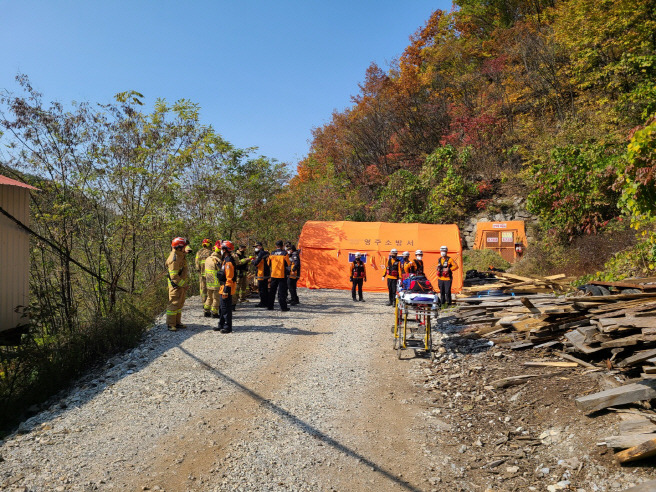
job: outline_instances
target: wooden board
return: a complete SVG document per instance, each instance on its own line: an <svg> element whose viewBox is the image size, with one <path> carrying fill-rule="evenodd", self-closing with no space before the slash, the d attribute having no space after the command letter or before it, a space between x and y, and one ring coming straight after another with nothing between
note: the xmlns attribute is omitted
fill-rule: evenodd
<svg viewBox="0 0 656 492"><path fill-rule="evenodd" d="M588 283L592 285L597 285L610 287L627 288L637 288L643 290L652 290L656 289L656 285L650 284L645 284L625 282L608 282L596 281L592 281Z"/></svg>
<svg viewBox="0 0 656 492"><path fill-rule="evenodd" d="M534 367L554 367L571 368L578 367L578 364L575 362L570 362L548 361L527 361L529 362L524 362L523 366Z"/></svg>
<svg viewBox="0 0 656 492"><path fill-rule="evenodd" d="M565 338L579 351L583 353L588 354L594 353L605 349L600 347L592 347L585 343L585 338L578 330L573 330L565 334Z"/></svg>
<svg viewBox="0 0 656 492"><path fill-rule="evenodd" d="M555 352L555 355L562 358L578 364L585 367L594 369L598 367L594 365L577 358L568 354L567 354L560 352Z"/></svg>
<svg viewBox="0 0 656 492"><path fill-rule="evenodd" d="M656 424L646 418L637 416L630 416L632 417L619 423L619 432L621 435L632 434L647 434L656 432Z"/></svg>
<svg viewBox="0 0 656 492"><path fill-rule="evenodd" d="M585 413L591 413L608 407L656 398L656 380L644 380L640 382L629 384L592 394L580 397L575 400L576 406Z"/></svg>
<svg viewBox="0 0 656 492"><path fill-rule="evenodd" d="M644 459L654 456L656 456L656 437L639 445L620 452L615 455L616 459L621 463L626 463Z"/></svg>
<svg viewBox="0 0 656 492"><path fill-rule="evenodd" d="M618 363L616 367L628 367L639 364L648 360L656 356L656 349L652 349L650 350L640 351Z"/></svg>
<svg viewBox="0 0 656 492"><path fill-rule="evenodd" d="M656 438L656 434L650 433L636 433L632 434L625 434L617 436L610 436L602 439L609 448L624 449L637 446L651 439Z"/></svg>

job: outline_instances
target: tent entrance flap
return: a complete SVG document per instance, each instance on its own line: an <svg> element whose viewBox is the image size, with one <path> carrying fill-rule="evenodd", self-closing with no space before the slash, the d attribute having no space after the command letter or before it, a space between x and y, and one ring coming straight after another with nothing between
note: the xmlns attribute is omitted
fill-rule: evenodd
<svg viewBox="0 0 656 492"><path fill-rule="evenodd" d="M353 222L347 221L333 222L309 221L304 225L299 241L299 247L303 264L299 285L310 288L351 289L349 256L357 251L367 256L366 266L367 281L364 285L364 290L370 292L387 292L387 281L382 279L391 248L396 248L400 254L404 251L409 251L414 259L416 249L423 250L425 271L431 282L437 285L436 269L440 246L445 245L449 248L449 255L459 267L454 274L452 292L461 292L463 282L462 261L462 252L459 228L454 224L437 224L362 222Z"/></svg>

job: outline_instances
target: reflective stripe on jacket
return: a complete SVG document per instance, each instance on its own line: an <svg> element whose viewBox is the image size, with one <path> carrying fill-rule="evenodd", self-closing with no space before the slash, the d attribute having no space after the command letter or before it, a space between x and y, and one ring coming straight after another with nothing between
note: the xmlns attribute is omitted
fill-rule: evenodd
<svg viewBox="0 0 656 492"><path fill-rule="evenodd" d="M271 278L286 278L286 272L285 267L292 266L288 256L287 252L281 249L276 249L269 255L268 260L271 270Z"/></svg>
<svg viewBox="0 0 656 492"><path fill-rule="evenodd" d="M182 252L172 250L166 261L166 266L168 274L167 282L170 288L185 287L189 274L187 264L186 255Z"/></svg>
<svg viewBox="0 0 656 492"><path fill-rule="evenodd" d="M197 253L195 257L195 264L196 268L202 276L204 274L205 266L205 262L207 258L211 255L212 251L206 247L202 247Z"/></svg>
<svg viewBox="0 0 656 492"><path fill-rule="evenodd" d="M207 289L212 290L220 290L220 285L218 277L218 272L221 263L221 259L219 253L214 252L205 260L205 274Z"/></svg>

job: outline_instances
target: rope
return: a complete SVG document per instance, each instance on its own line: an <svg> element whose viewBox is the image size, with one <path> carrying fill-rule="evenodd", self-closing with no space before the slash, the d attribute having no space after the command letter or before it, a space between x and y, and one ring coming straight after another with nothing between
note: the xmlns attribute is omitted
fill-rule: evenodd
<svg viewBox="0 0 656 492"><path fill-rule="evenodd" d="M87 273L98 280L109 285L115 285L111 282L106 280L90 270L88 268L81 264L66 253L58 246L52 242L31 229L0 206L0 213L1 213L24 230L47 244L63 257L67 259ZM130 292L126 289L116 285L116 289L126 293Z"/></svg>

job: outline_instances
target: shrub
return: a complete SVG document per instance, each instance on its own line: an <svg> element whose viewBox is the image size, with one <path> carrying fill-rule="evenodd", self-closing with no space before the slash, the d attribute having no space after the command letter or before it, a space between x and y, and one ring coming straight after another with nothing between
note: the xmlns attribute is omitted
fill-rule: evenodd
<svg viewBox="0 0 656 492"><path fill-rule="evenodd" d="M490 266L504 270L510 267L510 263L503 259L496 251L488 249L484 249L480 250L468 250L463 252L463 265L465 271L471 270L486 271Z"/></svg>

